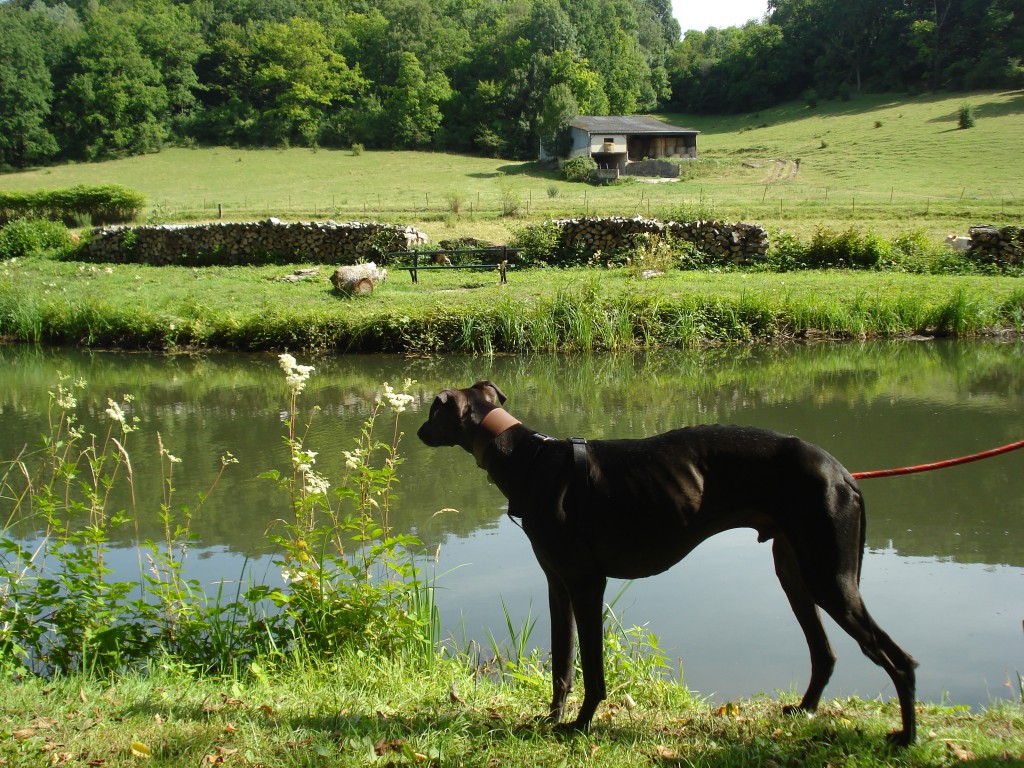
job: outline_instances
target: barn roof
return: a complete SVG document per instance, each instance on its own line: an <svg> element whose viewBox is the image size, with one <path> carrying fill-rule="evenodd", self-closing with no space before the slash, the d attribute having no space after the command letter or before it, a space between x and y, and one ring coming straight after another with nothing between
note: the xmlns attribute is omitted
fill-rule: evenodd
<svg viewBox="0 0 1024 768"><path fill-rule="evenodd" d="M694 135L700 132L696 130L674 126L652 117L644 116L579 116L569 123L574 128L586 131L593 134L600 133L662 135Z"/></svg>

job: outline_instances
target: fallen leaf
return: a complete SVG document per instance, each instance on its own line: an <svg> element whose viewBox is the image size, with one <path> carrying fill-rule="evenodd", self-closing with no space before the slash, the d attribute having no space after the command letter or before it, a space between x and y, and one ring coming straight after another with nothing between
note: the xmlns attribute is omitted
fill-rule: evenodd
<svg viewBox="0 0 1024 768"><path fill-rule="evenodd" d="M80 687L79 692L79 700L83 703L87 703L87 698L84 689L84 687Z"/></svg>
<svg viewBox="0 0 1024 768"><path fill-rule="evenodd" d="M230 733L234 733L238 730L236 726L232 723L228 723L223 727L224 732Z"/></svg>
<svg viewBox="0 0 1024 768"><path fill-rule="evenodd" d="M265 704L259 707L259 711L267 717L272 719L275 715L273 708L269 705Z"/></svg>
<svg viewBox="0 0 1024 768"><path fill-rule="evenodd" d="M636 702L630 694L626 693L623 697L623 705L629 710L633 710L636 706Z"/></svg>
<svg viewBox="0 0 1024 768"><path fill-rule="evenodd" d="M726 716L735 718L739 716L740 710L739 706L734 703L730 702L723 705L718 708L715 713L720 716Z"/></svg>
<svg viewBox="0 0 1024 768"><path fill-rule="evenodd" d="M148 759L152 756L150 747L144 743L137 741L131 742L130 749L131 753L134 757L142 759Z"/></svg>
<svg viewBox="0 0 1024 768"><path fill-rule="evenodd" d="M23 741L28 739L34 736L36 732L36 728L27 728L14 731L12 735L17 739Z"/></svg>
<svg viewBox="0 0 1024 768"><path fill-rule="evenodd" d="M597 744L592 744L590 748L590 758L593 759L599 750L600 748Z"/></svg>
<svg viewBox="0 0 1024 768"><path fill-rule="evenodd" d="M661 745L658 745L656 749L656 753L659 758L666 759L677 759L677 754L675 751Z"/></svg>
<svg viewBox="0 0 1024 768"><path fill-rule="evenodd" d="M465 702L459 695L456 688L453 685L449 690L449 698L452 703L457 703L465 706Z"/></svg>
<svg viewBox="0 0 1024 768"><path fill-rule="evenodd" d="M958 761L965 762L971 761L975 759L974 753L970 750L948 741L946 743L947 749L951 756Z"/></svg>
<svg viewBox="0 0 1024 768"><path fill-rule="evenodd" d="M383 739L374 744L374 751L377 756L383 756L390 752L401 750L406 743L406 739L397 739L389 740Z"/></svg>

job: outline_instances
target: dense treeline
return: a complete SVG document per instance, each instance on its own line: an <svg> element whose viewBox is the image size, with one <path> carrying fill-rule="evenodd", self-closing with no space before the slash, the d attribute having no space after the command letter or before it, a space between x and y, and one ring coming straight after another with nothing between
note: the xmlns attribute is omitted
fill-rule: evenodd
<svg viewBox="0 0 1024 768"><path fill-rule="evenodd" d="M769 0L767 18L761 23L751 22L743 27L689 32L673 50L668 67L672 81L672 109L701 112L742 112L760 109L786 99L805 98L812 104L819 98L844 98L860 90L893 91L981 89L1024 86L1024 0Z"/></svg>
<svg viewBox="0 0 1024 768"><path fill-rule="evenodd" d="M89 160L156 151L166 143L439 148L518 158L534 157L540 139L555 147L575 114L627 114L665 107L714 112L756 109L782 99L811 94L829 98L864 89L983 87L1024 84L1024 0L772 0L765 19L737 28L688 32L683 38L667 0L43 0L0 1L0 168L63 160Z"/></svg>

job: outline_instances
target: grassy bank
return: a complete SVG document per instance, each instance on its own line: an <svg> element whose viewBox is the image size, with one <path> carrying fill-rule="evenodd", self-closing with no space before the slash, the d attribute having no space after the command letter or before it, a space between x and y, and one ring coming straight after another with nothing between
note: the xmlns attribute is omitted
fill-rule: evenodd
<svg viewBox="0 0 1024 768"><path fill-rule="evenodd" d="M267 766L496 766L501 765L592 766L880 766L1019 765L1024 759L1024 709L1014 705L972 714L956 707L920 706L920 742L902 753L885 750L884 738L897 715L891 705L853 699L827 701L816 719L782 716L779 702L766 696L739 702L729 710L710 707L688 697L681 686L639 678L616 689L589 735L563 738L532 718L544 708L548 684L541 670L524 665L502 683L462 662L441 662L430 670L398 660L349 654L321 663L264 663L240 678L196 678L171 665L155 664L152 673L107 680L73 678L0 683L5 712L0 718L0 762L9 766L49 765L158 766L206 765Z"/></svg>
<svg viewBox="0 0 1024 768"><path fill-rule="evenodd" d="M653 280L642 280L629 270L543 269L513 272L506 286L489 273L431 271L414 286L407 273L396 271L369 296L342 298L331 290L326 269L313 279L292 283L278 280L296 267L222 268L199 269L129 265L94 266L31 258L0 264L0 336L23 342L159 349L200 347L248 350L386 351L411 353L552 350L611 350L635 347L797 339L945 334L970 335L1024 329L1024 289L1017 278L993 276L929 276L863 271L804 271L787 273L671 271Z"/></svg>

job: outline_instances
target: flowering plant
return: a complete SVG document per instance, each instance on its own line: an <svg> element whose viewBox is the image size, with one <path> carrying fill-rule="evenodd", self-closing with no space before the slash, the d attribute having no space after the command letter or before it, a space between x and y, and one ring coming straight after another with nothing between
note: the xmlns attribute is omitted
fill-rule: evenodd
<svg viewBox="0 0 1024 768"><path fill-rule="evenodd" d="M290 457L291 470L287 475L274 470L261 476L277 481L279 488L290 498L291 519L280 521L269 537L281 550L276 561L286 586L277 588L260 587L249 596L270 598L281 610L275 629L284 645L299 634L307 648L328 651L353 642L393 649L431 635L421 630L435 626L436 618L411 553L421 545L417 538L393 532L389 518L400 463L398 418L416 399L385 382L351 449L342 451L347 473L336 486L316 470L317 453L305 445L317 407L302 429L298 421L298 399L315 367L299 364L292 355L282 354L279 359L290 393L285 441ZM376 433L380 419L391 416L391 440L381 440ZM406 380L405 390L415 383Z"/></svg>

